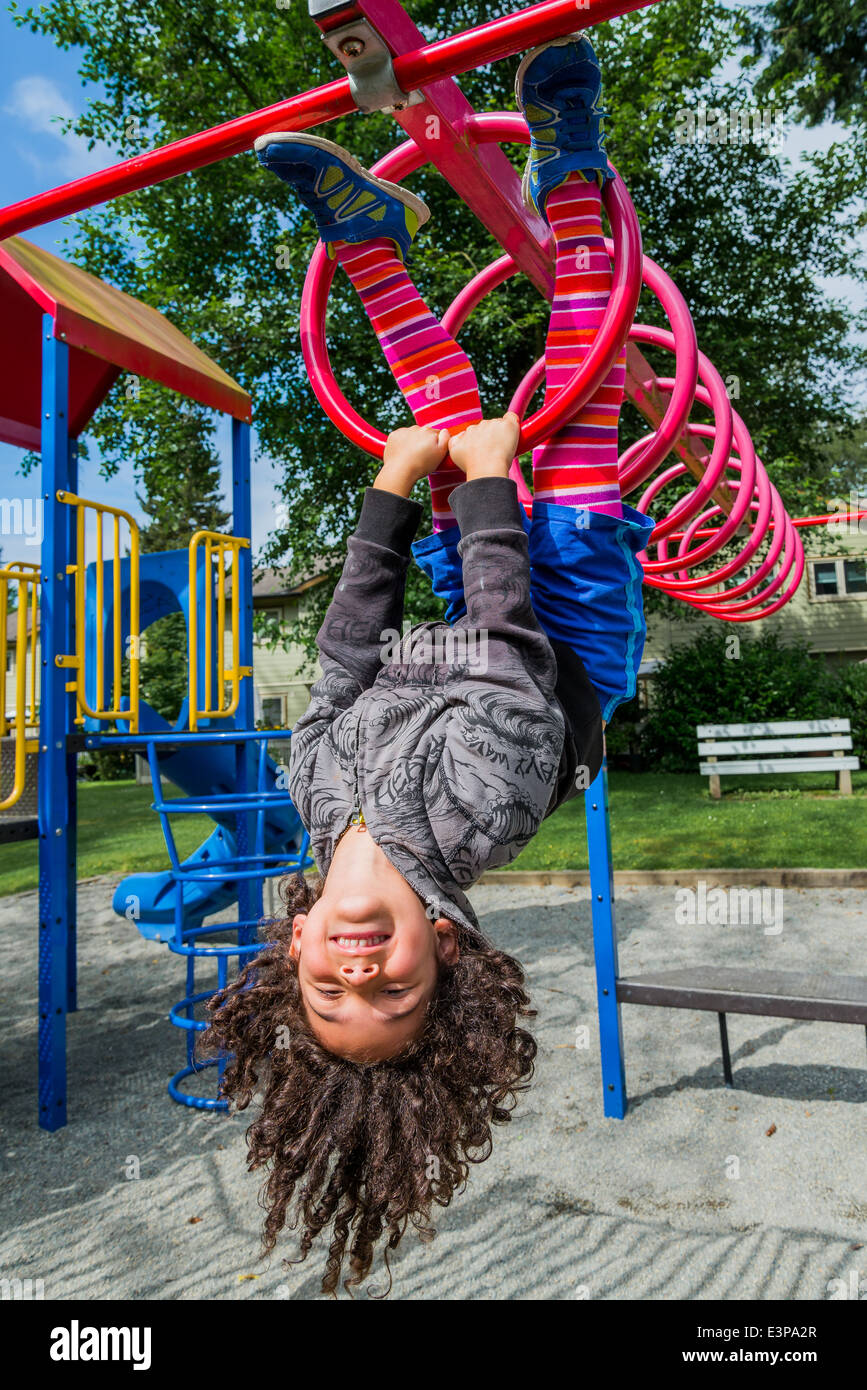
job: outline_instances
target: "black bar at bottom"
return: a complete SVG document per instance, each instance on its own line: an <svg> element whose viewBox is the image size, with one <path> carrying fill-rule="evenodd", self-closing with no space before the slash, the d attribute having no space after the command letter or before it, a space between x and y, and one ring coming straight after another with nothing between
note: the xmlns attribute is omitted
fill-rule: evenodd
<svg viewBox="0 0 867 1390"><path fill-rule="evenodd" d="M734 1088L727 1028L726 1014L721 1011L718 1015L720 1034L722 1055L725 1083L728 1088Z"/></svg>
<svg viewBox="0 0 867 1390"><path fill-rule="evenodd" d="M34 818L10 820L0 819L0 844L38 839L39 832L38 827L38 820Z"/></svg>

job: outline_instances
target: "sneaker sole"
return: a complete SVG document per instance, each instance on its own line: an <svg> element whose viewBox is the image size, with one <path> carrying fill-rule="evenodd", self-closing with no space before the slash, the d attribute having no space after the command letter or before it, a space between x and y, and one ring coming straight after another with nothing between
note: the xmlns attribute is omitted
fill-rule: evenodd
<svg viewBox="0 0 867 1390"><path fill-rule="evenodd" d="M529 66L539 54L553 47L567 46L584 36L586 30L578 30L530 50L522 59L517 70L515 80L515 96L516 104L523 113L523 103L521 97L521 88L524 76ZM522 178L521 191L523 204L529 211L538 213L530 193L530 184L532 168L532 157L528 156Z"/></svg>
<svg viewBox="0 0 867 1390"><path fill-rule="evenodd" d="M257 137L253 150L258 151L272 144L298 144L326 150L367 183L387 192L413 211L417 218L419 228L430 219L430 211L425 203L402 186L371 174L350 151L327 139L309 134L283 131Z"/></svg>
<svg viewBox="0 0 867 1390"><path fill-rule="evenodd" d="M552 47L566 46L584 36L586 30L579 30L572 33L534 48L527 53L522 59L517 70L515 80L515 95L516 103L522 111L523 105L521 98L520 91L524 76L529 65L541 53Z"/></svg>
<svg viewBox="0 0 867 1390"><path fill-rule="evenodd" d="M522 202L528 210L539 215L531 196L530 189L530 184L532 168L532 157L529 155L522 174L521 188Z"/></svg>

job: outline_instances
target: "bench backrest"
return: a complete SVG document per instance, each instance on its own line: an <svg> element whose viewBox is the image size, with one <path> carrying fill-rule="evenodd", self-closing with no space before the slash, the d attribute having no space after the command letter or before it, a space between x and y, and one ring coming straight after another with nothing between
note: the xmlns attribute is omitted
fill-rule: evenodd
<svg viewBox="0 0 867 1390"><path fill-rule="evenodd" d="M816 758L817 754L833 755L836 759L852 747L850 720L839 718L809 720L697 726L698 752L700 758L713 760L712 764L702 763L700 772L753 771L793 771L828 768L827 759ZM843 766L858 767L857 758L841 759ZM742 762L742 759L755 760L755 764Z"/></svg>

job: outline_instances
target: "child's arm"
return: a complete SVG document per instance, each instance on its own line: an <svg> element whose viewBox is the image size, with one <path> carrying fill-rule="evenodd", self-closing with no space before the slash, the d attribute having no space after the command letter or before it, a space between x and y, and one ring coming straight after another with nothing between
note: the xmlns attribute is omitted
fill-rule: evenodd
<svg viewBox="0 0 867 1390"><path fill-rule="evenodd" d="M511 412L501 419L482 421L451 440L448 450L467 480L452 491L450 499L461 533L460 549L467 614L459 623L486 633L490 676L495 683L509 686L509 669L490 660L490 642L507 644L520 659L519 678L529 674L543 695L551 701L557 678L557 662L548 639L539 624L531 603L529 553L516 486L508 475L521 427L517 416Z"/></svg>
<svg viewBox="0 0 867 1390"><path fill-rule="evenodd" d="M414 426L390 434L382 466L372 486L365 490L357 526L347 545L347 558L316 640L322 673L311 689L310 704L293 729L290 762L290 794L306 826L310 824L306 790L310 785L309 762L321 737L343 710L350 708L363 690L372 685L383 662L383 651L390 635L402 629L406 577L413 541L422 515L422 507L408 498L412 487L445 457L448 434Z"/></svg>
<svg viewBox="0 0 867 1390"><path fill-rule="evenodd" d="M323 671L345 680L349 704L361 691L372 685L383 662L383 650L389 634L401 630L410 547L422 515L421 506L408 497L414 485L441 462L447 451L448 433L415 426L397 430L389 436L381 468L370 488L366 489L357 526L348 543L345 565L316 640Z"/></svg>

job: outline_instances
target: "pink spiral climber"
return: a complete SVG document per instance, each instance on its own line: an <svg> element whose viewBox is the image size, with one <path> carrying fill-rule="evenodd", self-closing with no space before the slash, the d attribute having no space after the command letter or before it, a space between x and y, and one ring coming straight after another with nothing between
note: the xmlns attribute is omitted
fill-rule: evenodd
<svg viewBox="0 0 867 1390"><path fill-rule="evenodd" d="M755 450L745 423L732 408L721 374L698 348L693 321L685 300L669 276L643 252L637 217L620 175L605 186L604 200L613 235L605 244L613 262L613 286L605 317L589 353L568 384L547 405L527 418L527 408L544 376L544 358L534 363L517 388L510 406L523 420L518 452L528 452L576 415L608 373L627 338L674 354L674 375L642 383L644 391L667 401L658 427L624 451L619 460L620 486L625 498L644 488L633 502L637 509L660 516L642 559L646 583L710 615L731 622L755 621L777 611L795 594L805 569L801 538ZM353 443L381 458L386 437L359 415L340 390L329 361L324 315L335 266L320 242L313 255L303 290L300 327L303 354L313 388L325 412ZM442 317L445 330L454 337L482 299L514 274L518 266L507 253L491 263L465 286ZM468 119L461 133L470 141L530 142L527 126L518 113L489 113ZM424 164L425 154L413 140L407 140L380 160L371 172L396 182ZM670 324L669 330L633 323L642 284L656 296ZM683 459L661 466L689 440L703 441L702 476L696 479ZM664 491L690 477L695 485L665 510ZM709 424L690 421L696 403L712 412ZM524 501L530 496L516 459L512 472Z"/></svg>

